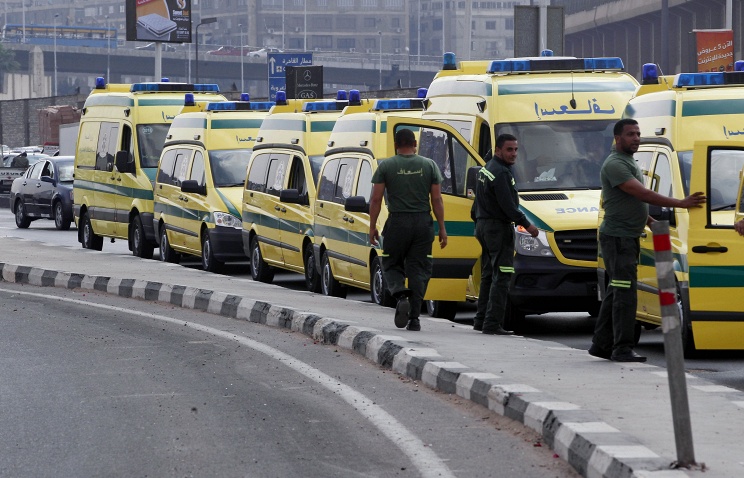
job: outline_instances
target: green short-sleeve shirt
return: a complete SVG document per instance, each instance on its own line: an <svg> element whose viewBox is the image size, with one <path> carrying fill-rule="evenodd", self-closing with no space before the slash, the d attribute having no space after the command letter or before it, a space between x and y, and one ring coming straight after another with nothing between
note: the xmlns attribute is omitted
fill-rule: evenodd
<svg viewBox="0 0 744 478"><path fill-rule="evenodd" d="M617 237L639 237L643 231L648 218L648 204L621 190L618 186L634 178L643 183L642 173L632 156L619 151L613 151L604 163L601 169L600 176L602 187L602 204L605 212L603 221L600 227L600 232L609 235Z"/></svg>
<svg viewBox="0 0 744 478"><path fill-rule="evenodd" d="M432 184L441 184L443 178L439 169L433 160L417 155L398 155L379 161L377 169L373 175L371 182L375 184L384 183L387 193L387 200L388 210L393 213L407 213L430 212L430 192Z"/></svg>

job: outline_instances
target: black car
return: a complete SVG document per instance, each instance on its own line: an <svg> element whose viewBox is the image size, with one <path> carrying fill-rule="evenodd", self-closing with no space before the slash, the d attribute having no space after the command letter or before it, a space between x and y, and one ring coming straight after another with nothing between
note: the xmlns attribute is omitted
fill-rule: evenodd
<svg viewBox="0 0 744 478"><path fill-rule="evenodd" d="M74 156L61 156L59 157L49 157L39 161L30 167L23 176L14 180L11 187L9 201L10 209L14 213L17 228L28 228L32 221L41 218L54 219L56 229L65 230L69 229L73 216L73 170Z"/></svg>

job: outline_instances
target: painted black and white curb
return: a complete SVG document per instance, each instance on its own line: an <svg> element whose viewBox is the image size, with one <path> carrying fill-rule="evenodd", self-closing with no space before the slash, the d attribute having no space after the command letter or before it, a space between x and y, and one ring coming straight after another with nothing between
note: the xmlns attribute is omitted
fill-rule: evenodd
<svg viewBox="0 0 744 478"><path fill-rule="evenodd" d="M349 324L341 320L326 318L234 295L204 289L140 280L78 274L0 263L1 281L39 286L100 291L124 297L163 302L186 308L200 310L236 319L289 329L305 334L320 342L345 348L361 355L378 364L442 392L455 394L519 422L541 434L543 442L577 470L582 476L614 478L679 478L689 476L682 471L670 469L670 460L660 457L635 438L618 430L599 420L594 413L571 403L564 402L527 384L511 383L494 374L478 372L457 362L448 362L433 349L424 348L399 336L386 335L381 331Z"/></svg>

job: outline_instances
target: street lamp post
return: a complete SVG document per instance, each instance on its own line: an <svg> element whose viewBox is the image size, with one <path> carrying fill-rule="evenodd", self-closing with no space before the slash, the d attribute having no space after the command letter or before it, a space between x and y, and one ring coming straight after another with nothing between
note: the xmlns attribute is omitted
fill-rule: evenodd
<svg viewBox="0 0 744 478"><path fill-rule="evenodd" d="M54 95L56 98L58 92L57 88L57 30L56 28L57 24L57 20L60 14L55 14L54 17L53 27L54 45L53 49L54 49L53 57L54 59Z"/></svg>
<svg viewBox="0 0 744 478"><path fill-rule="evenodd" d="M245 91L244 86L244 53L243 49L244 41L244 32L243 25L239 23L240 33L240 43L241 41L240 50L240 54L241 58L240 62L241 76L241 87L240 92L242 93Z"/></svg>
<svg viewBox="0 0 744 478"><path fill-rule="evenodd" d="M199 83L199 27L203 25L208 24L215 23L218 19L215 17L211 17L207 18L203 18L200 22L196 27L196 48L195 71L195 83Z"/></svg>
<svg viewBox="0 0 744 478"><path fill-rule="evenodd" d="M382 90L382 31L378 31L379 39L379 89Z"/></svg>
<svg viewBox="0 0 744 478"><path fill-rule="evenodd" d="M406 47L405 50L407 54L408 60L408 87L411 88L411 52L409 47Z"/></svg>
<svg viewBox="0 0 744 478"><path fill-rule="evenodd" d="M106 77L106 81L110 83L111 82L110 73L110 44L111 38L110 40L109 21L109 16L107 15L105 16L106 22L106 27L107 49L107 64Z"/></svg>

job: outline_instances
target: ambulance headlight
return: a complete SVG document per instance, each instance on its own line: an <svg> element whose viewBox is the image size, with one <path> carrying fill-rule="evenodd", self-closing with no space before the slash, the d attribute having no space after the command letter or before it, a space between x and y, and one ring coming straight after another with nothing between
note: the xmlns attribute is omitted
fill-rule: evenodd
<svg viewBox="0 0 744 478"><path fill-rule="evenodd" d="M523 226L517 226L516 231L515 247L517 255L518 254L529 256L550 257L554 257L554 254L550 248L546 234L543 230L539 230L538 236L533 238Z"/></svg>
<svg viewBox="0 0 744 478"><path fill-rule="evenodd" d="M221 212L215 212L214 217L216 226L223 227L230 227L238 229L242 229L242 220L230 214Z"/></svg>

